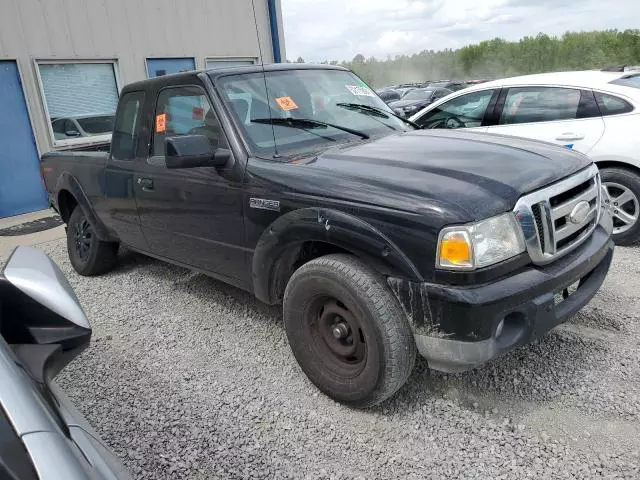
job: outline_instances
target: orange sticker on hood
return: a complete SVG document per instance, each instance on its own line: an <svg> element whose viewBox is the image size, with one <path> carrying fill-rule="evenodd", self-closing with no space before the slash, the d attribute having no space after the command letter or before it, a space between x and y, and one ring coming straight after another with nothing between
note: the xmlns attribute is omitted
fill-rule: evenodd
<svg viewBox="0 0 640 480"><path fill-rule="evenodd" d="M275 99L275 100L283 111L287 111L291 110L298 109L298 106L291 97L287 96L283 97L280 97Z"/></svg>

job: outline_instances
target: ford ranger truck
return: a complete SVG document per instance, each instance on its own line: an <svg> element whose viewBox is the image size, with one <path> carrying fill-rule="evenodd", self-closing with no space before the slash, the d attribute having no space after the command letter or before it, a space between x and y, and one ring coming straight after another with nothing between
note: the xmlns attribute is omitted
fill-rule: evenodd
<svg viewBox="0 0 640 480"><path fill-rule="evenodd" d="M203 273L250 292L266 304L282 304L285 331L296 360L309 379L329 397L355 407L370 407L392 396L407 381L418 353L426 359L430 368L446 372L469 370L542 336L587 304L607 275L613 252L611 214L596 166L586 156L547 143L457 130L428 132L397 116L359 77L342 67L290 64L234 67L169 75L130 84L121 91L111 143L87 150L60 151L42 155L42 169L51 204L66 223L69 260L79 275L105 274L116 265L119 246Z"/></svg>

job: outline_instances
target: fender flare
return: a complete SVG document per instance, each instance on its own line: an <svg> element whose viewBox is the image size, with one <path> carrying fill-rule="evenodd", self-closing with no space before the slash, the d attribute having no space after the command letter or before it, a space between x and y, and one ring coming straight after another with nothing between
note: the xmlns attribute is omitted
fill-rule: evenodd
<svg viewBox="0 0 640 480"><path fill-rule="evenodd" d="M317 208L305 208L289 212L281 216L265 229L258 242L252 259L252 278L254 293L258 299L269 304L277 303L277 269L281 267L281 261L294 260L304 242L314 241L330 244L352 253L384 275L392 275L417 281L423 280L417 268L405 254L386 236L370 224L352 215L336 210Z"/></svg>
<svg viewBox="0 0 640 480"><path fill-rule="evenodd" d="M95 213L87 196L77 179L70 172L63 172L59 177L56 186L56 203L60 209L59 201L60 193L64 190L68 191L74 198L90 222L94 227L97 236L100 240L109 241L113 240L107 228Z"/></svg>

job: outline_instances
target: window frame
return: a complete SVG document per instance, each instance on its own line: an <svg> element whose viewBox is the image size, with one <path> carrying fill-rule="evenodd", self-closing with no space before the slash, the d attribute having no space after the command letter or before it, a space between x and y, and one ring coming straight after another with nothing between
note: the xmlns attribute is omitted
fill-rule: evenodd
<svg viewBox="0 0 640 480"><path fill-rule="evenodd" d="M200 65L196 56L152 56L144 58L144 63L145 79L152 79L158 77L150 77L149 75L148 60L163 60L165 59L170 60L175 60L192 59L194 63L194 67L195 67L193 71L196 71L200 69Z"/></svg>
<svg viewBox="0 0 640 480"><path fill-rule="evenodd" d="M224 129L221 118L222 118L209 95L207 90L204 85L199 85L195 83L184 83L186 84L167 85L155 91L151 100L153 103L149 106L152 113L151 120L152 124L149 133L148 146L146 154L146 163L151 166L166 168L165 162L166 154L162 155L154 155L153 153L155 130L155 121L157 113L158 101L161 94L166 90L172 90L182 88L198 88L209 104L210 109L214 112L220 125L221 139L226 147L220 146L217 148L228 148L229 143L228 138Z"/></svg>
<svg viewBox="0 0 640 480"><path fill-rule="evenodd" d="M45 95L44 90L44 84L41 77L39 65L64 64L111 64L113 71L116 84L116 89L119 101L122 88L120 80L119 67L119 58L69 59L52 59L34 58L33 63L41 104L45 117L44 119L49 137L50 145L54 150L62 150L66 148L76 147L80 145L89 145L98 144L110 141L111 135L102 135L90 137L82 137L56 141L52 126L51 117Z"/></svg>
<svg viewBox="0 0 640 480"><path fill-rule="evenodd" d="M250 60L252 65L256 65L258 62L258 57L252 56L245 56L239 55L241 56L205 56L204 59L203 68L208 71L207 62L210 61L245 61Z"/></svg>

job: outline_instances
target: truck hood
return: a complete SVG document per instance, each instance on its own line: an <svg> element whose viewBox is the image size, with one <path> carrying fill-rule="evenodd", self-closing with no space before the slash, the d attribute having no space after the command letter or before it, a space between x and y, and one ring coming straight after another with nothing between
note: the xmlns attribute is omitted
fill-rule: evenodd
<svg viewBox="0 0 640 480"><path fill-rule="evenodd" d="M588 166L592 162L588 157L565 148L546 143L519 138L459 130L419 130L388 136L360 144L331 148L316 157L285 163L259 161L250 163L249 173L270 183L277 183L282 191L368 204L423 214L436 214L448 221L465 222L483 219L511 210L521 196L559 180Z"/></svg>

